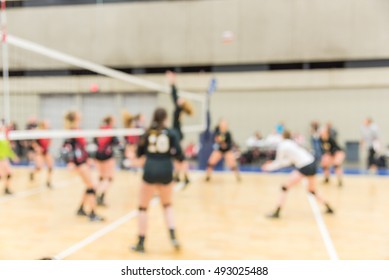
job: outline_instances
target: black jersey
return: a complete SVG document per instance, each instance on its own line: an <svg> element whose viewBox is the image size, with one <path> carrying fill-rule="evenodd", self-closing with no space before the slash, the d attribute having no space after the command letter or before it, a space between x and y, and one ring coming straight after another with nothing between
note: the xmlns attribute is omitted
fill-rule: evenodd
<svg viewBox="0 0 389 280"><path fill-rule="evenodd" d="M142 137L138 146L137 153L138 157L145 155L146 159L144 170L143 180L148 183L153 184L168 184L172 182L173 178L173 167L172 158L178 158L182 157L182 151L176 134L171 130L165 128L161 130L155 129L148 130Z"/></svg>
<svg viewBox="0 0 389 280"><path fill-rule="evenodd" d="M331 137L326 140L320 138L320 143L321 149L323 154L328 154L334 155L337 151L341 151L342 149L338 146L337 142Z"/></svg>
<svg viewBox="0 0 389 280"><path fill-rule="evenodd" d="M215 131L215 149L216 149L224 153L232 149L233 143L233 141L231 133L228 131L223 133L217 128Z"/></svg>
<svg viewBox="0 0 389 280"><path fill-rule="evenodd" d="M76 138L66 139L63 145L63 154L64 158L67 163L73 163L78 166L83 164L87 162L88 157L88 153L86 149L87 142L85 138L79 137L80 138Z"/></svg>
<svg viewBox="0 0 389 280"><path fill-rule="evenodd" d="M160 158L169 159L180 156L182 152L179 142L175 133L169 129L165 128L161 130L155 129L149 129L142 137L138 147L137 153L138 157L144 155L149 158Z"/></svg>
<svg viewBox="0 0 389 280"><path fill-rule="evenodd" d="M178 105L178 96L177 89L175 85L172 85L171 89L171 93L174 105L173 122L173 127L177 132L179 137L179 141L183 139L183 134L181 128L181 119L180 121L182 111L183 111L182 107Z"/></svg>

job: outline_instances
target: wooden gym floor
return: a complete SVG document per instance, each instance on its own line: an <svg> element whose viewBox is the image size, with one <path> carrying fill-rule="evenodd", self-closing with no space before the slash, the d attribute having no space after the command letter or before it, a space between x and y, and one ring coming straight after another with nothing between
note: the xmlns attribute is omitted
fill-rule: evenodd
<svg viewBox="0 0 389 280"><path fill-rule="evenodd" d="M180 252L175 252L170 245L160 206L154 202L149 211L149 229L146 244L147 253L139 255L129 251L129 246L135 243L137 232L136 213L139 187L141 180L140 173L118 172L106 200L110 207L98 209L108 220L102 223L93 223L75 215L84 188L77 176L68 170L55 170L53 182L55 189L49 190L44 187L44 174L39 175L35 183L29 183L27 169L16 169L14 173L13 189L15 194L9 197L0 196L0 259L39 259L43 257L55 257L67 259L254 259L274 259L278 260L293 259L330 259L303 186L296 187L290 193L281 219L276 221L266 219L265 214L273 210L279 194L281 184L286 175L245 173L241 183L237 183L231 173L216 173L210 183L203 182L203 173L197 172L191 175L193 182L187 189L176 191L174 203L178 235L183 247ZM319 190L326 196L336 210L335 216L322 215L330 236L340 259L389 259L389 202L389 177L346 176L344 188L340 189L334 185L319 186Z"/></svg>

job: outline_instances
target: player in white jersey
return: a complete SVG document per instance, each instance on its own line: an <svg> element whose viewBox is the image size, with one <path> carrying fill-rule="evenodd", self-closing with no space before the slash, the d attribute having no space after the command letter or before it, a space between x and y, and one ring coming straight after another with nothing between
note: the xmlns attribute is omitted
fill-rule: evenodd
<svg viewBox="0 0 389 280"><path fill-rule="evenodd" d="M314 158L310 153L291 139L291 133L288 131L284 131L282 142L277 146L276 159L263 165L262 168L265 171L272 171L283 168L283 167L294 166L295 170L290 174L288 180L282 185L282 191L279 203L275 212L268 216L270 218L279 218L281 209L282 209L285 203L287 192L290 188L297 184L304 178L306 178L308 182L308 191L317 198L316 199L326 207L326 213L332 214L333 210L329 205L316 191L316 177L317 169Z"/></svg>

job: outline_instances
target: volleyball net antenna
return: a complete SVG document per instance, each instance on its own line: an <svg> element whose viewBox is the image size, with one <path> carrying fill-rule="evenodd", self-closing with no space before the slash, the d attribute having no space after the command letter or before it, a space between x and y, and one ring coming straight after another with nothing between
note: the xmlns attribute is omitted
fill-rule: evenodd
<svg viewBox="0 0 389 280"><path fill-rule="evenodd" d="M116 129L109 131L97 130L97 120L110 113L120 120L120 110L127 110L132 114L145 113L149 124L151 116L151 111L161 104L159 95L163 94L170 99L170 87L161 76L140 77L77 57L62 52L13 35L7 34L2 31L2 36L7 38L2 44L7 44L9 49L8 57L2 56L3 63L9 64L11 78L2 80L3 87L9 89L11 102L7 97L2 99L4 109L8 110L11 120L18 120L20 113L23 109L18 107L18 98L23 103L22 98L31 98L35 104L29 104L38 107L37 118L48 118L52 125L52 130L24 130L10 131L9 140L19 140L45 138L63 138L73 136L86 137L134 135L143 134L143 129ZM189 100L195 109L195 116L192 120L188 117L182 131L189 133L203 131L206 127L206 93L196 93L179 90L179 96ZM64 112L70 109L76 109L89 119L87 126L82 122L84 130L75 132L66 131L57 122L63 123L62 119ZM162 106L170 107L172 101L166 99ZM91 114L91 107L95 106L95 112ZM34 110L25 107L32 115ZM25 111L23 116L28 117ZM53 120L58 117L61 120ZM74 72L79 74L73 76ZM53 102L57 98L57 103Z"/></svg>

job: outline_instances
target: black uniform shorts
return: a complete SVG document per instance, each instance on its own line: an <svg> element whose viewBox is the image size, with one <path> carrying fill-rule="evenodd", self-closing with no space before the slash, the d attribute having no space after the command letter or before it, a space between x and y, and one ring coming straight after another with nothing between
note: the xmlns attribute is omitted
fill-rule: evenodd
<svg viewBox="0 0 389 280"><path fill-rule="evenodd" d="M109 154L97 152L95 156L96 160L101 161L105 161L111 159L113 156L113 154Z"/></svg>
<svg viewBox="0 0 389 280"><path fill-rule="evenodd" d="M317 171L317 167L315 163L316 162L312 162L312 163L303 167L298 169L299 172L305 176L312 176L316 175Z"/></svg>
<svg viewBox="0 0 389 280"><path fill-rule="evenodd" d="M170 184L173 180L173 164L171 158L147 158L145 163L144 170L143 179L146 183L153 184L162 184L166 185Z"/></svg>

